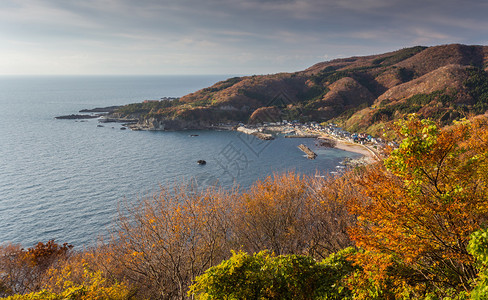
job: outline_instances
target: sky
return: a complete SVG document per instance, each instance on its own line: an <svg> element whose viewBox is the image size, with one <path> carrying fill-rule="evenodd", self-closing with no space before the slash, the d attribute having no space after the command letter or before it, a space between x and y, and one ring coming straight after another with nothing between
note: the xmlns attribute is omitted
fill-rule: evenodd
<svg viewBox="0 0 488 300"><path fill-rule="evenodd" d="M344 57L378 54L416 45L428 46L455 43L474 45L488 45L488 0L483 0L0 0L0 75L112 75L209 74L267 74L299 71L319 62Z"/></svg>

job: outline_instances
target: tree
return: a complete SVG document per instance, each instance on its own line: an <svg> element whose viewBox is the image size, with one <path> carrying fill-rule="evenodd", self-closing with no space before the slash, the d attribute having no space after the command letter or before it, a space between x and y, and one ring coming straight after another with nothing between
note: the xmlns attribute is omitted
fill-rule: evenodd
<svg viewBox="0 0 488 300"><path fill-rule="evenodd" d="M414 115L410 115L407 120L396 123L396 131L403 140L398 149L393 150L384 163L373 166L354 182L362 197L351 197L348 205L351 212L357 215L358 221L356 226L351 229L351 236L358 246L367 251L361 257L357 256L357 263L366 264L379 260L373 258L380 256L387 266L378 269L377 274L382 273L384 278L390 278L396 288L411 287L410 294L417 295L433 292L441 295L446 291L469 291L471 282L477 274L473 256L466 251L471 233L479 228L487 220L488 206L488 135L486 118L478 118L471 121L463 121L442 130L434 123L428 120L420 120ZM398 272L390 272L395 265Z"/></svg>
<svg viewBox="0 0 488 300"><path fill-rule="evenodd" d="M209 299L320 299L350 299L350 291L343 284L342 279L353 270L351 263L346 260L347 256L354 251L352 247L333 255L319 263L309 256L297 255L286 255L276 256L268 251L261 251L252 255L242 252L234 252L231 258L212 268L196 278L194 283L190 288L190 295L202 300Z"/></svg>
<svg viewBox="0 0 488 300"><path fill-rule="evenodd" d="M43 289L39 291L26 294L19 294L10 296L3 299L8 300L31 300L35 299L44 300L62 300L67 299L80 300L84 299L97 300L123 300L130 299L131 294L129 288L123 284L119 283L109 284L100 271L94 272L85 268L83 276L83 282L79 284L73 282L65 278L59 278L62 289L59 293L54 292L50 290ZM69 277L69 272L67 269L64 275Z"/></svg>
<svg viewBox="0 0 488 300"><path fill-rule="evenodd" d="M488 229L485 228L477 231L472 234L468 247L468 252L473 255L476 259L476 264L479 270L478 278L475 280L475 284L474 289L470 292L471 299L477 300L488 299Z"/></svg>
<svg viewBox="0 0 488 300"><path fill-rule="evenodd" d="M144 199L139 203L127 208L127 212L120 215L118 231L115 235L112 245L114 260L118 260L122 266L129 281L137 287L144 298L159 299L184 299L189 285L194 277L203 273L206 269L227 257L230 250L228 242L230 216L226 215L233 207L227 205L234 197L234 191L226 192L210 189L200 192L195 192L189 186L181 185L171 190L162 188L160 193L151 198Z"/></svg>
<svg viewBox="0 0 488 300"><path fill-rule="evenodd" d="M130 206L120 216L119 227L109 248L113 255L112 262L119 265L109 267L116 270L115 278L119 281L127 279L130 285L138 288L141 296L158 299L181 299L185 297L187 289L193 279L210 267L229 257L231 249L241 250L253 253L268 249L278 254L307 254L314 258L322 259L339 250L352 244L347 234L346 227L354 223L354 217L348 214L345 207L339 201L341 190L349 190L341 187L342 181L337 178L313 179L303 177L292 173L273 176L256 183L244 192L214 190L196 191L190 186L179 185L173 190L163 188L159 194Z"/></svg>
<svg viewBox="0 0 488 300"><path fill-rule="evenodd" d="M240 249L252 253L267 249L277 254L308 254L318 258L323 258L339 250L352 245L347 233L346 228L354 223L354 217L350 215L339 200L340 191L348 188L341 186L341 178L327 178L313 179L289 172L284 174L271 176L262 181L258 181L238 198L234 218L235 249Z"/></svg>
<svg viewBox="0 0 488 300"><path fill-rule="evenodd" d="M54 267L67 257L73 246L66 243L62 245L55 243L53 239L45 243L39 242L35 247L31 247L26 250L19 245L7 244L0 247L0 296L4 296L12 294L22 294L28 292L33 292L38 291L48 278L47 273L48 269Z"/></svg>

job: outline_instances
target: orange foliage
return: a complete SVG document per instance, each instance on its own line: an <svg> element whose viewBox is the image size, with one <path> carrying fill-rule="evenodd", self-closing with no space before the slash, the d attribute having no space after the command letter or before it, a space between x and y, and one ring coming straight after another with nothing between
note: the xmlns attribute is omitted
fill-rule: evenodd
<svg viewBox="0 0 488 300"><path fill-rule="evenodd" d="M148 297L159 295L165 299L180 298L185 297L191 279L198 275L211 266L219 262L227 256L230 251L226 246L226 240L230 217L226 216L228 209L221 200L234 198L233 192L224 192L213 190L208 190L201 193L193 191L188 186L180 186L172 190L162 188L160 193L152 198L144 199L140 204L128 207L128 214L121 214L119 225L120 229L114 238L112 245L115 257L126 271L125 275L130 281L141 285L141 293Z"/></svg>
<svg viewBox="0 0 488 300"><path fill-rule="evenodd" d="M353 197L348 200L348 207L358 218L357 226L350 229L351 236L358 246L368 251L380 253L391 256L393 260L411 268L413 274L421 275L424 279L438 288L447 286L456 289L469 290L469 283L476 275L472 257L466 250L470 234L485 222L488 211L487 165L488 151L487 119L477 119L470 122L463 122L442 130L431 122L411 116L409 120L399 123L396 130L404 138L399 148L393 151L383 164L378 164L367 169L363 176L354 182L360 193L360 197ZM367 259L358 259L362 263L369 264Z"/></svg>
<svg viewBox="0 0 488 300"><path fill-rule="evenodd" d="M25 258L34 266L38 266L44 270L54 262L58 257L66 254L74 246L65 243L61 246L54 242L54 240L50 240L45 244L40 242L33 248L29 248L25 254Z"/></svg>
<svg viewBox="0 0 488 300"><path fill-rule="evenodd" d="M268 249L278 254L308 254L318 258L323 257L351 245L346 228L354 223L354 217L348 214L345 208L339 201L338 191L343 183L340 178L316 179L307 178L291 173L273 176L256 183L241 194L236 190L226 191L211 189L203 191L194 191L191 186L180 185L171 190L162 187L161 192L153 197L144 199L138 204L127 207L127 212L120 214L119 229L110 246L117 271L116 276L120 282L124 278L137 287L143 297L161 297L165 299L179 299L185 297L188 287L196 276L225 259L230 258L230 249L239 249L251 252L257 252Z"/></svg>
<svg viewBox="0 0 488 300"><path fill-rule="evenodd" d="M317 179L305 178L292 172L267 178L263 181L256 182L248 191L243 193L238 199L237 211L233 214L236 218L234 231L238 242L237 246L250 253L268 249L279 255L286 254L307 254L317 257L323 257L351 245L346 231L346 227L353 224L354 218L349 215L338 199L337 193L341 188L340 178Z"/></svg>
<svg viewBox="0 0 488 300"><path fill-rule="evenodd" d="M61 246L55 243L53 239L44 244L40 242L34 247L26 250L17 245L8 244L0 247L0 296L12 294L20 294L37 291L42 287L49 278L48 271L49 268L54 268L62 261L67 258L68 253L72 246L65 243Z"/></svg>

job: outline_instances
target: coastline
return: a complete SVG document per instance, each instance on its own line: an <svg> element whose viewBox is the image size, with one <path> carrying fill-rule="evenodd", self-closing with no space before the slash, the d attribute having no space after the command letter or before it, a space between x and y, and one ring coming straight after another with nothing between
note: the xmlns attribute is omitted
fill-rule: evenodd
<svg viewBox="0 0 488 300"><path fill-rule="evenodd" d="M370 164L378 161L381 159L378 154L378 152L372 149L368 146L363 144L356 143L339 138L330 134L313 130L306 130L300 134L313 134L317 135L317 139L327 139L331 140L335 142L335 144L332 148L338 149L349 152L357 153L363 156L356 161L361 162L364 164Z"/></svg>
<svg viewBox="0 0 488 300"><path fill-rule="evenodd" d="M345 140L324 132L309 128L290 128L281 125L275 126L258 126L254 128L249 128L241 124L237 125L221 125L203 126L197 126L210 130L235 130L246 134L253 135L263 140L269 140L274 139L274 134L281 134L288 138L293 137L302 137L320 139L328 139L332 140L336 143L332 148L355 153L362 155L357 161L363 164L369 164L377 161L380 159L377 152L366 145ZM132 130L137 131L141 130L156 131L164 131L171 130L163 122L152 119L145 121L146 125L139 122L135 124L136 119L114 118L109 114L102 117L98 122L121 122L130 121L133 123L128 127ZM112 107L106 108L97 108L93 110L101 110L112 109ZM286 135L292 131L294 131L297 135ZM172 130L181 130L181 128L175 128Z"/></svg>
<svg viewBox="0 0 488 300"><path fill-rule="evenodd" d="M362 155L361 160L368 164L373 163L379 160L379 158L375 152L367 147L367 146L355 143L348 142L331 136L325 135L327 136L322 136L333 140L337 143L336 144L333 148L338 149L345 151L357 153Z"/></svg>
<svg viewBox="0 0 488 300"><path fill-rule="evenodd" d="M297 130L298 135L305 137L309 136L311 138L322 139L326 139L333 140L336 144L331 148L339 149L345 151L361 154L363 156L360 158L356 160L361 162L367 164L374 163L380 159L377 152L372 149L366 145L352 142L344 140L332 135L320 131L312 130L308 130Z"/></svg>

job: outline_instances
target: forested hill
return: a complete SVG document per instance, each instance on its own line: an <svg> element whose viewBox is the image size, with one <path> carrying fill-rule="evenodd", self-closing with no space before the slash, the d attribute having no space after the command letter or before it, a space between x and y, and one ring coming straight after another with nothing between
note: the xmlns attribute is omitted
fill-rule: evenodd
<svg viewBox="0 0 488 300"><path fill-rule="evenodd" d="M371 133L378 133L392 121L409 113L416 113L439 121L443 124L448 124L454 120L465 116L484 113L488 108L488 47L453 44L431 47L414 47L377 55L339 59L319 63L305 70L293 73L239 77L231 78L185 96L171 103L149 105L142 111L145 118L153 117L157 119L180 120L190 122L197 126L232 121L248 123L266 121L299 119L303 121L333 121L352 131L365 131ZM126 109L124 113L131 112Z"/></svg>

